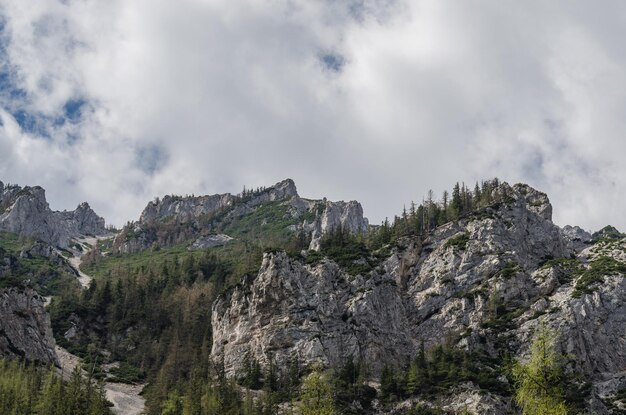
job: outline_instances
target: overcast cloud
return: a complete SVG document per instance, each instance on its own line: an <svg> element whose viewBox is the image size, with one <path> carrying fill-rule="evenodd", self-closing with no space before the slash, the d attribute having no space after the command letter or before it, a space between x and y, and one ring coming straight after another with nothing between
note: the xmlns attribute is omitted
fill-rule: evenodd
<svg viewBox="0 0 626 415"><path fill-rule="evenodd" d="M557 224L578 224L592 231L610 223L626 230L626 49L626 2L559 1L331 0L179 0L49 0L44 2L0 1L0 180L44 186L53 209L71 209L85 199L110 222L117 225L136 218L149 199L166 194L237 192L246 186L270 185L286 177L294 178L302 196L360 200L373 223L399 212L405 203L420 200L430 187L438 194L458 180L468 183L497 176L511 182L526 182L550 194Z"/></svg>

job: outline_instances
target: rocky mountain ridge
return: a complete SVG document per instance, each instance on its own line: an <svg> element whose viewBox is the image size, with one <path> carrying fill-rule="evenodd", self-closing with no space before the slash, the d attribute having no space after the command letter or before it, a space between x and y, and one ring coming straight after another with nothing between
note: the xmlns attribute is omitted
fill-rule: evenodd
<svg viewBox="0 0 626 415"><path fill-rule="evenodd" d="M418 405L428 408L440 407L448 413L517 414L512 398L513 382L507 370L507 361L528 359L530 342L540 326L554 331L557 349L564 355L568 396L588 411L599 414L618 413L624 403L617 398L626 392L626 283L626 235L609 226L592 235L577 227L558 228L552 221L552 207L547 195L526 185L501 183L485 186L487 204L478 204L419 234L392 237L379 245L376 235L381 228L369 227L359 202L333 202L299 197L294 182L288 179L268 188L236 195L168 196L149 203L138 221L127 226L113 244L114 255L102 256L97 247L89 255L106 263L76 306L90 304L90 311L72 312L72 299L60 308L78 329L66 332L67 318L55 320L66 341L75 346L98 340L122 359L142 342L138 333L151 332L155 320L168 331L168 315L180 312L179 299L195 298L203 312L212 311L209 335L211 360L223 366L224 373L241 383L252 362L284 372L295 363L305 373L315 366L338 370L353 361L365 368L361 374L382 396L385 373L406 371L422 350L434 361L438 353L452 353L457 361L472 362L449 370L465 371L462 381L390 404L376 403L371 407L354 406L351 413L408 413ZM42 298L28 288L2 289L0 350L7 356L47 362L55 362ZM0 212L25 211L36 201L49 210L42 189L28 188L23 192L1 185L3 197ZM66 263L59 250L40 242L27 249L13 251L12 257L48 258L55 267ZM126 272L127 290L136 289L136 299L126 304L111 297L110 288L99 279L114 276ZM149 288L154 301L172 298L166 312L151 308L149 324L141 316L145 292L137 281ZM113 312L124 317L127 309L134 319L124 320L121 332L103 318ZM256 253L245 272L234 273L231 260ZM239 243L226 257L212 256ZM296 250L291 247L291 239L302 239ZM78 216L90 217L88 205ZM260 244L256 252L248 248L255 242ZM161 254L173 259L158 263ZM126 289L116 284L117 296ZM163 295L162 287L177 295ZM24 208L16 201L26 196Z"/></svg>
<svg viewBox="0 0 626 415"><path fill-rule="evenodd" d="M141 215L139 221L127 225L115 240L115 251L125 253L139 252L154 246L166 246L187 241L196 237L196 245L203 246L202 240L216 234L221 224L235 222L239 219L253 213L266 206L277 203L286 208L283 217L290 224L286 227L292 232L304 231L311 238L310 248L318 250L321 236L335 229L341 228L353 234L362 233L367 230L368 222L364 217L361 205L355 201L343 201L313 200L302 198L298 195L295 183L290 179L286 179L270 187L234 195L229 193L203 196L166 196L148 203Z"/></svg>
<svg viewBox="0 0 626 415"><path fill-rule="evenodd" d="M531 335L539 324L546 324L559 333L557 344L562 352L573 357L567 370L581 374L592 384L585 401L588 408L600 414L609 413L611 396L626 387L626 316L626 282L626 239L621 238L590 244L589 235L575 228L561 229L551 222L552 206L545 194L522 184L511 186L505 183L495 190L506 196L504 201L437 228L423 240L407 238L398 242L389 257L368 274L352 276L327 259L316 265L306 265L302 259L288 257L285 253L266 253L259 274L245 279L231 291L217 300L213 308L213 357L224 361L226 371L232 376L239 376L250 358L267 365L272 361L282 367L295 358L306 365L320 363L329 367L339 367L351 358L367 362L370 375L375 379L385 367L405 368L422 344L428 350L447 341L464 350L498 360L509 354L523 358L528 351ZM511 413L510 398L490 392L491 400L479 413Z"/></svg>
<svg viewBox="0 0 626 415"><path fill-rule="evenodd" d="M22 187L15 185L5 185L0 181L0 230L6 231L38 239L58 247L65 248L70 244L71 239L81 235L89 234L94 235L103 235L107 233L104 219L97 215L86 202L82 203L73 211L52 211L47 203L44 189L38 186L32 187Z"/></svg>

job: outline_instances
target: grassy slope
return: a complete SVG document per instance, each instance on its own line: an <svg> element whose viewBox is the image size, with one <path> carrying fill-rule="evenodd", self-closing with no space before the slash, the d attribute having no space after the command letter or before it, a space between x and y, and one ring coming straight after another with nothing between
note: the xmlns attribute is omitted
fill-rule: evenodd
<svg viewBox="0 0 626 415"><path fill-rule="evenodd" d="M6 257L10 258L11 264L10 268L0 280L0 288L18 286L28 281L43 295L52 295L58 293L66 286L76 285L76 279L64 267L54 263L47 257L39 256L35 256L28 258L20 258L20 254L23 249L31 247L35 241L31 239L22 237L15 234L7 232L0 232L0 260Z"/></svg>
<svg viewBox="0 0 626 415"><path fill-rule="evenodd" d="M232 274L229 283L236 283L243 274L257 271L260 264L261 254L266 250L279 248L283 249L288 246L294 234L288 227L301 221L289 216L284 202L278 201L264 204L248 215L230 220L221 220L215 227L217 232L227 234L235 239L224 246L209 248L208 251L231 268ZM206 254L203 250L191 251L187 248L192 244L191 240L186 243L167 248L151 249L136 253L107 255L97 262L80 268L85 272L95 277L104 277L113 275L120 270L135 270L152 267L156 263L181 261L192 254L196 259Z"/></svg>

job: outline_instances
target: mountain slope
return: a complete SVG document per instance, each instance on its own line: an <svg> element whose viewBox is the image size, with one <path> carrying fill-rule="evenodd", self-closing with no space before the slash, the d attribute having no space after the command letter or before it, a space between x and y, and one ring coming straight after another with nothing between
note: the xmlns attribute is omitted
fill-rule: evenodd
<svg viewBox="0 0 626 415"><path fill-rule="evenodd" d="M377 227L369 226L359 203L304 199L298 195L294 182L288 179L273 186L236 195L168 196L149 203L137 222L129 223L113 242L99 241L83 259L81 269L94 278L87 290L67 286L49 307L57 341L93 365L94 373L104 374L111 364L121 364L117 374L127 381L148 384L144 394L147 414L160 414L165 407L200 413L282 413L298 406L312 378L329 385L331 405L341 414L413 414L444 413L519 414L512 397L516 387L510 363L527 359L532 341L541 326L552 331L564 373L557 381L571 412L620 413L626 391L626 309L626 238L611 226L591 235L576 227L559 228L552 221L552 207L546 195L526 185L487 181L473 192L456 185L450 200L428 201ZM57 260L65 267L60 251L38 241L30 249L12 247L8 262ZM28 264L5 266L0 272L27 272Z"/></svg>
<svg viewBox="0 0 626 415"><path fill-rule="evenodd" d="M38 186L32 187L22 187L14 185L5 185L0 181L0 230L6 231L25 236L32 237L62 248L68 247L71 239L80 235L106 235L105 221L94 212L87 203L82 203L73 211L51 211L46 200L44 189Z"/></svg>
<svg viewBox="0 0 626 415"><path fill-rule="evenodd" d="M389 366L400 370L407 366L422 345L428 350L445 343L470 353L492 359L480 369L502 375L505 356L512 355L525 356L533 330L542 322L558 331L558 348L572 357L569 372L582 374L593 386L586 397L587 405L598 413L608 413L608 405L601 402L626 386L623 370L626 366L626 325L624 305L626 298L626 240L620 239L599 243L584 249L551 221L552 208L546 195L527 186L502 184L495 191L503 201L437 228L424 239L399 240L388 258L368 274L351 276L329 260L313 267L282 253L266 253L258 275L244 279L233 291L219 298L213 308L213 357L224 361L226 372L241 377L251 359L266 366L273 362L282 367L297 358L304 366L319 362L329 367L340 367L351 359L366 362L369 375L375 379ZM503 385L476 385L472 387L490 390L496 399L486 413L501 413L509 406L509 393L502 394L502 388L510 388L510 382L502 377Z"/></svg>
<svg viewBox="0 0 626 415"><path fill-rule="evenodd" d="M139 221L127 225L115 240L114 251L121 253L135 253L151 248L162 248L195 241L199 247L205 247L207 238L214 238L217 233L254 243L263 242L283 246L297 231L308 235L312 249L319 249L319 240L322 235L334 229L343 228L353 234L362 233L367 230L368 222L364 217L361 205L357 201L343 202L333 202L325 200L313 200L302 198L298 195L295 184L290 178L269 187L245 192L238 195L224 194L201 196L166 196L149 203L141 214Z"/></svg>

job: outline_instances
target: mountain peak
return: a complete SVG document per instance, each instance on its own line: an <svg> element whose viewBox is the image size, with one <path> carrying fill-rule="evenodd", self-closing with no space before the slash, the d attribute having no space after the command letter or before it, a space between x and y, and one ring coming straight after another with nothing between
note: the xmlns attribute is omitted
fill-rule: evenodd
<svg viewBox="0 0 626 415"><path fill-rule="evenodd" d="M45 191L41 186L27 186L23 188L15 185L5 187L3 183L0 187L0 229L22 235L36 238L56 246L67 247L71 238L84 234L92 234L97 235L106 234L105 221L92 210L87 203L80 204L76 210L60 212L51 210L46 200Z"/></svg>
<svg viewBox="0 0 626 415"><path fill-rule="evenodd" d="M280 181L270 188L274 190L274 192L281 193L279 194L283 197L279 197L275 200L290 198L298 195L297 189L295 183L291 178L287 178L287 179Z"/></svg>
<svg viewBox="0 0 626 415"><path fill-rule="evenodd" d="M524 183L518 183L513 186L514 195L513 196L520 203L524 203L529 211L536 213L543 218L549 221L552 221L552 206L546 193L540 191ZM505 182L502 186L507 185Z"/></svg>

